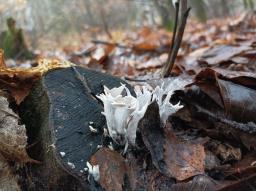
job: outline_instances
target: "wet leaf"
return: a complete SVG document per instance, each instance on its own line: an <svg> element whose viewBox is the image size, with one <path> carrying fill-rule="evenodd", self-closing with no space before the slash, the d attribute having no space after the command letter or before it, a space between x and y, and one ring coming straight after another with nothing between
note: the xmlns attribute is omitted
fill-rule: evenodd
<svg viewBox="0 0 256 191"><path fill-rule="evenodd" d="M17 175L14 175L8 163L4 157L0 154L0 186L1 190L6 191L19 191L21 190L18 184L18 180L16 176Z"/></svg>
<svg viewBox="0 0 256 191"><path fill-rule="evenodd" d="M252 47L244 45L235 46L233 45L220 45L222 46L217 46L212 48L212 49L207 50L200 59L201 62L206 62L208 65L213 66L211 65L216 65L224 61L228 61L230 59L234 56L244 51L253 49L252 48Z"/></svg>
<svg viewBox="0 0 256 191"><path fill-rule="evenodd" d="M171 131L168 131L160 126L160 121L158 113L158 108L156 104L152 103L149 107L141 123L141 132L144 143L149 150L153 161L153 163L160 172L169 177L173 177L179 180L184 180L199 174L204 174L205 163L204 159L205 159L204 147L199 144L194 144L187 142L182 142L178 139L175 136Z"/></svg>
<svg viewBox="0 0 256 191"><path fill-rule="evenodd" d="M256 152L254 151L250 153L245 155L244 156L242 160L236 163L230 168L226 171L224 171L225 175L226 175L227 179L232 179L235 177L242 177L251 176L256 174L256 167L255 163L256 159Z"/></svg>
<svg viewBox="0 0 256 191"><path fill-rule="evenodd" d="M256 90L222 79L219 79L223 77L214 70L206 68L199 73L196 77L196 81L195 83L199 86L201 90L214 100L219 106L224 106L227 117L231 117L234 120L238 122L255 122L256 109L256 105L254 103L254 99L256 96ZM252 86L256 86L256 80L254 84L249 84ZM253 82L254 78L249 82ZM238 78L233 78L231 80L237 79Z"/></svg>
<svg viewBox="0 0 256 191"><path fill-rule="evenodd" d="M178 183L172 187L171 191L189 191L187 190L194 191L215 191L217 183L213 180L210 178L206 176L200 175L196 176L191 180L192 181L182 183Z"/></svg>
<svg viewBox="0 0 256 191"><path fill-rule="evenodd" d="M174 135L171 135L168 139L166 144L164 145L165 155L165 161L170 175L178 180L184 180L199 174L203 174L204 173L205 163L205 155L204 148L202 145L189 143L190 142L182 142L178 140L177 139Z"/></svg>
<svg viewBox="0 0 256 191"><path fill-rule="evenodd" d="M216 141L211 141L209 144L209 146L212 152L221 159L223 163L235 161L240 161L242 157L242 153L240 148L236 148L233 146L229 144L225 143L224 144Z"/></svg>
<svg viewBox="0 0 256 191"><path fill-rule="evenodd" d="M102 148L93 155L91 159L91 164L95 165L99 165L100 177L99 184L107 191L122 191L125 183L125 179L128 174L127 173L127 169L126 165L125 160L119 153L106 148Z"/></svg>
<svg viewBox="0 0 256 191"><path fill-rule="evenodd" d="M187 86L185 91L177 94L184 105L184 109L177 113L176 116L186 122L188 126L198 129L208 136L214 139L229 141L238 144L243 144L248 149L255 149L256 142L255 137L256 127L253 116L250 114L254 112L254 103L251 94L254 96L255 90L234 83L223 79L212 69L205 69L196 76L195 82ZM220 88L226 88L227 84L233 90L224 91ZM229 107L231 103L233 107ZM222 83L225 81L226 84Z"/></svg>
<svg viewBox="0 0 256 191"><path fill-rule="evenodd" d="M232 117L235 121L244 122L256 122L255 115L256 117L256 105L254 104L256 95L256 90L251 89L244 86L238 85L234 83L222 80L218 80L218 84L220 88L221 96L223 100L225 108L225 111L232 116Z"/></svg>

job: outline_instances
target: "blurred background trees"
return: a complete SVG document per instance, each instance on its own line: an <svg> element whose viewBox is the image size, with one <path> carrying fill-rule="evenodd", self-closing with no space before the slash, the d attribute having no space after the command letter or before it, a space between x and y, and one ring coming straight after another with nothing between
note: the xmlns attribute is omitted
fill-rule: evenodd
<svg viewBox="0 0 256 191"><path fill-rule="evenodd" d="M168 29L171 29L173 25L174 9L171 0L75 0L73 1L67 0L0 0L0 32L7 31L6 22L7 18L11 17L15 19L18 27L23 29L26 37L29 41L32 48L36 48L40 40L47 38L57 42L63 41L63 36L67 35L73 37L78 36L85 31L94 28L101 28L104 30L116 30L120 29L124 30L131 27L146 25L162 25ZM190 0L189 2L192 7L192 16L205 23L210 18L233 16L238 14L246 10L253 10L255 7L256 0Z"/></svg>

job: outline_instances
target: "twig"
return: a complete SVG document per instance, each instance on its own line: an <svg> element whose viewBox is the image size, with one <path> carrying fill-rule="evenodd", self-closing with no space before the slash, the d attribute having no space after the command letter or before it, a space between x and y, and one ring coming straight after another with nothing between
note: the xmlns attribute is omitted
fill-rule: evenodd
<svg viewBox="0 0 256 191"><path fill-rule="evenodd" d="M169 52L167 62L170 61L170 56L172 51L173 51L175 40L177 29L178 25L179 11L179 2L178 0L175 4L175 8L176 12L175 13L175 17L174 30L171 43L171 47Z"/></svg>
<svg viewBox="0 0 256 191"><path fill-rule="evenodd" d="M87 56L92 52L96 50L96 47L90 47L90 48L75 52L74 51L71 55L70 53L70 58L68 59L71 59L75 57L78 57Z"/></svg>
<svg viewBox="0 0 256 191"><path fill-rule="evenodd" d="M112 45L117 47L126 49L127 48L133 48L128 46L127 46L119 44L119 43L114 42L110 42L98 40L91 40L92 43L96 44L111 45Z"/></svg>
<svg viewBox="0 0 256 191"><path fill-rule="evenodd" d="M107 24L104 8L103 10L102 6L100 6L100 14L104 29L105 32L110 39L113 39L111 32L109 31L108 22Z"/></svg>
<svg viewBox="0 0 256 191"><path fill-rule="evenodd" d="M181 22L179 26L177 35L176 37L176 33L174 39L175 37L174 43L172 43L171 47L166 64L163 66L161 75L163 76L161 77L168 77L170 74L174 65L179 49L181 44L185 28L188 16L191 8L187 8L187 0L180 0L181 2L181 14L182 12L181 18ZM179 19L175 20L175 25L177 25L178 21L178 20ZM178 14L177 12L179 12L179 9L176 9L176 15ZM174 32L175 34L175 31Z"/></svg>

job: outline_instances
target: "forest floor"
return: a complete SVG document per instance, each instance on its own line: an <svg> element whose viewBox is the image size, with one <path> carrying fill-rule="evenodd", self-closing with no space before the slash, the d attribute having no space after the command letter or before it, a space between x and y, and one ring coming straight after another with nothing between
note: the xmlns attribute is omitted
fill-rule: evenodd
<svg viewBox="0 0 256 191"><path fill-rule="evenodd" d="M206 23L199 23L189 19L180 49L170 78L166 79L156 79L156 74L160 72L167 59L171 43L172 34L163 28L155 27L143 27L135 31L109 31L89 41L84 33L82 43L69 46L56 47L56 51L35 51L39 58L50 58L55 60L48 61L24 60L20 61L9 59L5 61L0 53L0 77L1 97L8 94L8 98L13 98L18 106L29 94L34 83L41 79L42 75L52 69L71 66L70 62L62 62L61 59L67 60L77 65L119 77L133 86L142 86L148 84L153 87L165 82L172 83L167 79L179 79L187 81L185 87L176 88L171 100L172 104L180 101L184 107L170 117L163 128L160 124L152 125L153 135L147 127L155 122L146 111L144 122L141 126L137 150L133 148L123 155L120 148L112 150L107 147L100 148L92 157L91 163L100 165L99 169L101 176L97 183L106 190L122 190L124 185L134 190L138 189L153 190L256 190L256 107L255 103L256 93L256 14L251 12L236 18L232 18L211 20ZM0 165L8 164L5 170L7 176L0 174L0 185L5 180L16 182L10 161L35 162L26 155L26 136L25 129L21 132L8 127L7 123L1 123L5 130L0 130L0 146L8 144L14 147L0 147ZM3 99L0 110L0 122L7 112L14 120L18 121L18 115L9 109ZM128 186L123 178L127 175L129 182ZM17 145L21 146L23 150L18 150ZM152 113L156 111L151 105ZM113 162L117 164L119 169L115 166ZM96 33L92 29L91 33Z"/></svg>

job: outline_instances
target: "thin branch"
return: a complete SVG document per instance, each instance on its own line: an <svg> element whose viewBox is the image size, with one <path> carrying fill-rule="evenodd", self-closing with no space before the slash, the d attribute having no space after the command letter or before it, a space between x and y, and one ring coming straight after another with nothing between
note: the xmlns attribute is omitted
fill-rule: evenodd
<svg viewBox="0 0 256 191"><path fill-rule="evenodd" d="M175 20L173 34L172 38L171 45L168 56L167 62L168 64L171 60L171 56L174 46L176 35L178 25L179 13L179 2L178 0L175 4L175 11L176 9L175 14Z"/></svg>
<svg viewBox="0 0 256 191"><path fill-rule="evenodd" d="M168 69L166 72L165 70L164 77L168 77L172 70L175 63L176 58L181 44L185 28L188 15L189 15L190 7L185 13L183 18L182 23L179 28L179 30L176 41L174 45L173 51L171 57L171 58Z"/></svg>
<svg viewBox="0 0 256 191"><path fill-rule="evenodd" d="M100 11L101 9L100 14L103 26L105 32L109 38L109 39L113 39L112 35L109 29L108 24L106 20L106 17L104 9L103 10L102 6L100 6Z"/></svg>
<svg viewBox="0 0 256 191"><path fill-rule="evenodd" d="M111 45L121 48L125 48L124 49L128 48L132 48L132 47L124 45L122 45L116 42L110 42L99 40L91 40L92 43L96 44Z"/></svg>
<svg viewBox="0 0 256 191"><path fill-rule="evenodd" d="M181 44L185 28L188 16L191 8L187 8L187 0L180 0L181 2L181 14L182 12L181 18L181 22L179 26L177 36L175 36L175 40L173 44L171 46L171 52L169 52L168 59L166 63L163 67L162 72L162 77L168 77L170 74L174 65L179 49ZM176 9L176 15L179 10ZM174 22L178 22L178 18L177 21Z"/></svg>

